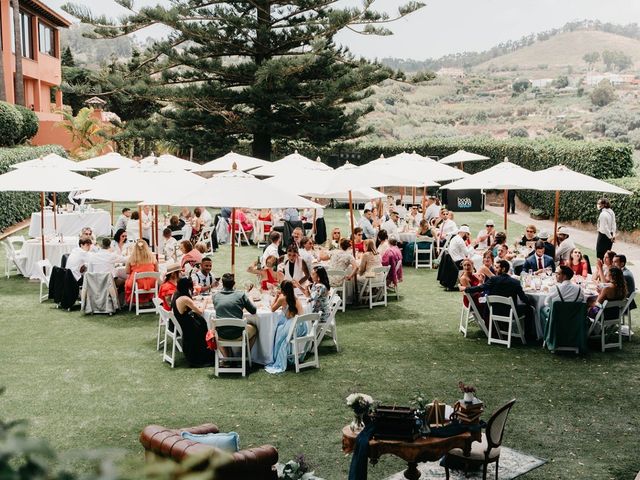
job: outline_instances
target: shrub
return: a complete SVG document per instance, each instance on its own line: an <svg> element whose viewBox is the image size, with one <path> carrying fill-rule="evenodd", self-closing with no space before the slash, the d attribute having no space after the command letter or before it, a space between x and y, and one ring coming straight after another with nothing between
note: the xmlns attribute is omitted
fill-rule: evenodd
<svg viewBox="0 0 640 480"><path fill-rule="evenodd" d="M510 129L509 128L508 133L509 137L514 138L528 138L529 134L526 128L522 127L515 127Z"/></svg>
<svg viewBox="0 0 640 480"><path fill-rule="evenodd" d="M22 118L22 124L21 135L19 141L21 143L32 138L37 134L39 127L39 123L38 119L36 115L32 110L20 105L15 106Z"/></svg>
<svg viewBox="0 0 640 480"><path fill-rule="evenodd" d="M591 93L590 97L593 104L601 107L605 106L611 103L617 99L617 96L613 87L609 81L605 79L600 82L594 89Z"/></svg>
<svg viewBox="0 0 640 480"><path fill-rule="evenodd" d="M562 132L562 137L567 139L570 140L576 140L574 141L582 140L584 139L584 135L576 128L570 127Z"/></svg>
<svg viewBox="0 0 640 480"><path fill-rule="evenodd" d="M13 146L21 138L23 121L20 112L12 105L5 102L0 102L0 146Z"/></svg>
<svg viewBox="0 0 640 480"><path fill-rule="evenodd" d="M613 123L609 123L606 127L605 136L609 138L617 138L627 134L628 130L627 126L622 123L617 122Z"/></svg>
<svg viewBox="0 0 640 480"><path fill-rule="evenodd" d="M567 76L565 75L559 75L552 83L552 85L557 89L565 88L565 87L569 86L569 80Z"/></svg>
<svg viewBox="0 0 640 480"><path fill-rule="evenodd" d="M532 84L531 83L528 79L522 78L517 78L512 84L512 88L515 93L521 93L525 91L530 88Z"/></svg>
<svg viewBox="0 0 640 480"><path fill-rule="evenodd" d="M627 134L630 143L636 150L640 150L640 128L638 129L632 130Z"/></svg>
<svg viewBox="0 0 640 480"><path fill-rule="evenodd" d="M29 217L35 211L39 210L40 202L39 193L23 192L0 192L0 232L8 227ZM35 147L25 146L10 148L0 148L0 174L5 173L11 169L11 165L36 158L51 153L57 153L63 156L67 156L65 152L60 146L54 145L47 145L45 146Z"/></svg>

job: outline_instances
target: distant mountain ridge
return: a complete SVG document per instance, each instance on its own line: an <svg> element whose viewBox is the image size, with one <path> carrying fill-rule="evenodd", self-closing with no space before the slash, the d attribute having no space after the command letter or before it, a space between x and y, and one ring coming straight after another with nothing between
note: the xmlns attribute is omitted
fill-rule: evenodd
<svg viewBox="0 0 640 480"><path fill-rule="evenodd" d="M616 37L631 41L626 43L622 40L615 42L611 46L598 44L582 45L581 49L600 52L606 49L615 49L616 44L622 44L622 50L633 58L635 64L640 54L640 26L636 23L624 25L588 20L570 22L559 28L524 36L517 40L503 42L488 50L480 52L463 52L451 54L435 59L427 59L423 61L397 58L383 58L379 61L388 67L410 73L429 70L436 71L442 68L460 68L469 69L482 64L488 65L501 58L530 47L542 45L547 41L571 32L594 32L607 33L606 38L612 40ZM517 56L513 56L504 63L500 61L495 65L517 64ZM549 63L542 59L537 63ZM639 50L631 52L634 48ZM565 65L571 65L568 61Z"/></svg>

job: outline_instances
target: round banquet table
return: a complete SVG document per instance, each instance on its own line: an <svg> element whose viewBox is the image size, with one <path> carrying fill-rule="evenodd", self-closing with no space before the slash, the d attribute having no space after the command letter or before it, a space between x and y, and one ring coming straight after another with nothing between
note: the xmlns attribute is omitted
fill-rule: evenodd
<svg viewBox="0 0 640 480"><path fill-rule="evenodd" d="M46 257L50 262L52 266L59 266L63 255L71 252L74 248L78 246L78 236L65 236L61 244L57 238L50 240L45 240L45 253ZM38 278L37 266L37 262L42 260L41 238L26 240L22 248L22 253L26 259L24 269L24 275L29 278Z"/></svg>
<svg viewBox="0 0 640 480"><path fill-rule="evenodd" d="M57 233L67 236L78 236L84 227L90 227L95 237L107 236L111 236L111 218L109 213L104 210L92 210L94 209L83 212L77 211L66 213L61 213L56 215ZM31 217L31 221L29 231L29 236L38 238L41 234L41 212L34 212ZM55 232L53 211L45 211L44 224L44 228L45 234Z"/></svg>
<svg viewBox="0 0 640 480"><path fill-rule="evenodd" d="M270 308L271 298L267 295L263 295L261 300L254 302L257 308L257 312L253 315L246 312L244 316L248 323L253 324L257 329L257 339L251 351L251 358L253 362L263 365L271 363L273 359L273 351L277 322L281 312L272 312ZM207 322L209 329L213 329L215 325L215 310L212 304L211 303L205 308L204 317ZM304 313L311 313L311 305L301 299L303 306Z"/></svg>
<svg viewBox="0 0 640 480"><path fill-rule="evenodd" d="M414 243L416 239L416 231L407 231L405 232L399 232L398 235L398 239L400 242L407 243Z"/></svg>

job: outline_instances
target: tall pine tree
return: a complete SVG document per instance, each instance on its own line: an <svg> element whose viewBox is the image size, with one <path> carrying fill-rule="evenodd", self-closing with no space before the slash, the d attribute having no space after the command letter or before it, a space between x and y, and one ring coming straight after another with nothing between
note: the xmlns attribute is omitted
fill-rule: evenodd
<svg viewBox="0 0 640 480"><path fill-rule="evenodd" d="M88 8L71 4L62 7L68 12L93 25L96 37L111 38L129 34L151 25L162 24L172 29L167 38L157 42L147 49L140 69L132 68L123 82L139 85L136 94L166 102L163 112L175 127L172 138L183 147L193 146L197 155L208 146L227 148L243 138L252 141L253 156L269 159L273 140L302 140L317 144L358 136L357 119L369 110L363 109L345 111L345 104L364 98L371 93L369 87L393 75L392 71L379 64L356 58L343 48L336 47L332 39L340 31L347 28L366 35L387 35L391 33L383 24L405 16L422 7L422 3L410 2L399 8L395 18L372 9L375 0L365 0L360 8L338 8L338 0L250 0L244 1L174 0L169 7L157 6L134 10L133 0L114 0L132 13L116 23L104 17L95 18ZM139 89L141 79L147 84L146 92Z"/></svg>

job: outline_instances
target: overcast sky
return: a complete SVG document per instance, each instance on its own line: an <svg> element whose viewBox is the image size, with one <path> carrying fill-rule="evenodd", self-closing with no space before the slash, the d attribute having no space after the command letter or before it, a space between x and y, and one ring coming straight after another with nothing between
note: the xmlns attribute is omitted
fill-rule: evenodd
<svg viewBox="0 0 640 480"><path fill-rule="evenodd" d="M422 59L441 56L450 53L485 50L503 41L518 39L525 35L561 26L569 21L587 19L624 24L631 23L640 23L640 0L426 0L427 6L415 13L388 26L395 34L389 37L376 37L345 33L340 35L338 40L348 46L356 54L371 58L393 57ZM109 0L75 0L74 3L83 4L93 9L95 13L116 16L126 11ZM379 10L385 10L391 13L405 2L400 0L377 0L375 4ZM169 4L168 0L137 0L135 5L147 5L161 3ZM44 0L52 7L58 7L69 0ZM354 0L342 0L346 3L354 3ZM160 31L156 30L150 34L158 35Z"/></svg>

